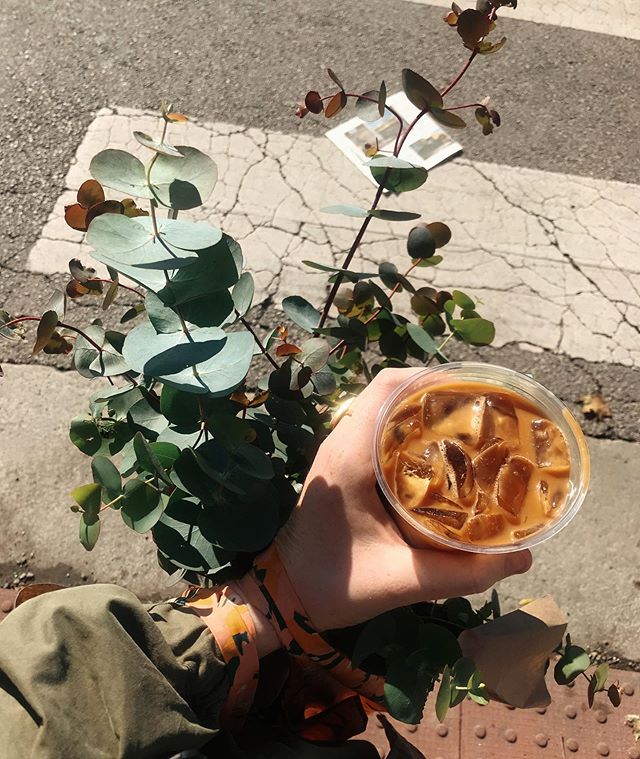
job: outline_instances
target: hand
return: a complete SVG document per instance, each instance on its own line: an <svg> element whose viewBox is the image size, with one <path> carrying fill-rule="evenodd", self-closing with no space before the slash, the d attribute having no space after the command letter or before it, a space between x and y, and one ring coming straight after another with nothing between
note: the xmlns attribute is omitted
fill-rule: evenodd
<svg viewBox="0 0 640 759"><path fill-rule="evenodd" d="M298 507L276 540L279 553L293 585L313 624L320 630L350 626L367 620L388 610L413 603L481 592L507 576L528 571L532 561L530 551L493 555L443 551L435 549L415 549L406 544L378 496L371 458L371 448L377 414L390 393L419 369L388 369L381 372L353 403L348 412L320 448L305 484Z"/></svg>

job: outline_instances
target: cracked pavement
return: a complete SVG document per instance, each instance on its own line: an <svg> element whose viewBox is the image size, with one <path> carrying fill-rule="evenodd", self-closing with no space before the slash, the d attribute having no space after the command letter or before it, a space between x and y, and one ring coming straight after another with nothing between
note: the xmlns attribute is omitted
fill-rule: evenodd
<svg viewBox="0 0 640 759"><path fill-rule="evenodd" d="M496 346L513 343L558 352L574 358L640 367L640 186L623 183L461 159L434 169L425 185L414 192L383 200L383 207L421 212L427 221L445 220L453 230L453 240L442 252L445 260L435 268L416 270L415 279L444 289L458 286L483 304L483 314L497 322ZM338 203L353 203L368 207L376 190L326 138L282 133L220 123L191 123L171 126L169 137L174 143L192 145L211 155L218 165L219 181L211 197L186 217L220 227L241 242L249 270L256 276L256 302L268 298L277 304L292 291L306 292L312 301L322 301L326 277L302 264L303 259L338 266L352 241L360 220L321 212L322 207ZM66 185L27 260L28 270L48 274L67 271L67 261L75 256L90 262L90 248L63 222L64 205L75 202L75 191L88 176L91 156L108 147L127 150L148 161L148 154L131 135L135 128L151 134L159 132L159 118L142 112L117 108L102 110L90 124L66 178ZM355 269L376 271L379 263L389 259L402 271L409 265L405 241L410 224L375 220L364 239Z"/></svg>

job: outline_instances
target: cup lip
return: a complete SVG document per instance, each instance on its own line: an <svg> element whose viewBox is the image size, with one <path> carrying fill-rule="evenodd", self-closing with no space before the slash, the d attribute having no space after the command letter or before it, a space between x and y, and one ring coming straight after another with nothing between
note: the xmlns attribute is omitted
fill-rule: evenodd
<svg viewBox="0 0 640 759"><path fill-rule="evenodd" d="M505 554L532 548L546 541L564 529L578 512L587 494L590 476L590 459L586 439L580 425L566 405L543 385L528 375L506 367L482 362L460 361L427 368L410 376L389 395L378 413L372 444L372 459L378 483L389 505L400 518L430 540L450 549L482 554ZM538 532L516 543L500 545L477 545L450 538L428 529L425 525L410 517L389 486L384 476L378 454L380 443L389 411L410 386L418 386L421 380L437 374L446 374L458 370L466 371L480 375L472 378L480 382L487 381L511 380L517 385L508 389L528 397L528 392L517 388L518 383L526 385L540 398L533 399L537 406L543 400L544 406L551 407L564 422L563 434L572 436L573 440L567 440L570 452L574 447L577 452L577 461L570 453L570 470L577 467L577 476L570 475L574 487L570 495L570 499L559 518ZM483 372L493 376L482 377Z"/></svg>

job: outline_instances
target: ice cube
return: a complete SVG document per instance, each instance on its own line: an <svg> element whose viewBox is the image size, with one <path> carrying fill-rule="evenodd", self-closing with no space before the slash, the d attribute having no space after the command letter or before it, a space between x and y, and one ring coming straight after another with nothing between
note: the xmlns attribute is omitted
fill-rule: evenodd
<svg viewBox="0 0 640 759"><path fill-rule="evenodd" d="M476 481L481 488L487 492L491 492L494 490L499 470L505 462L509 454L509 447L502 441L498 441L483 449L473 460L473 467Z"/></svg>
<svg viewBox="0 0 640 759"><path fill-rule="evenodd" d="M445 477L444 461L439 445L433 441L425 441L421 436L409 439L405 444L403 451L408 454L424 460L431 469L431 490L440 488L444 485Z"/></svg>
<svg viewBox="0 0 640 759"><path fill-rule="evenodd" d="M553 492L550 492L549 483L545 480L541 480L538 486L538 490L545 515L549 516L564 502L565 494L561 489L554 487Z"/></svg>
<svg viewBox="0 0 640 759"><path fill-rule="evenodd" d="M411 509L419 505L424 499L429 489L431 478L431 468L424 459L402 451L398 456L395 481L395 490L399 499L404 506Z"/></svg>
<svg viewBox="0 0 640 759"><path fill-rule="evenodd" d="M423 422L426 428L440 437L455 438L472 445L477 444L485 398L471 394L448 392L430 392L423 397Z"/></svg>
<svg viewBox="0 0 640 759"><path fill-rule="evenodd" d="M412 512L438 522L449 527L457 529L461 529L467 519L467 514L462 511L451 509L443 509L432 506L430 507L419 507L412 509Z"/></svg>
<svg viewBox="0 0 640 759"><path fill-rule="evenodd" d="M569 455L566 441L560 429L553 423L546 419L538 419L531 422L531 427L537 463L539 467L551 467L565 469L569 468Z"/></svg>
<svg viewBox="0 0 640 759"><path fill-rule="evenodd" d="M480 490L478 490L477 495L477 499L475 504L473 508L473 513L478 514L482 513L488 510L491 504L491 500L488 495Z"/></svg>
<svg viewBox="0 0 640 759"><path fill-rule="evenodd" d="M495 536L503 530L505 524L503 516L498 514L479 514L468 519L463 531L463 538L470 542L478 542Z"/></svg>
<svg viewBox="0 0 640 759"><path fill-rule="evenodd" d="M422 426L418 415L410 416L408 414L402 418L395 417L388 425L383 439L382 448L382 454L384 458L388 458L401 446L405 444L407 440L418 437L422 431Z"/></svg>
<svg viewBox="0 0 640 759"><path fill-rule="evenodd" d="M498 478L497 500L499 505L514 516L518 518L524 503L529 482L534 466L531 461L521 456L513 456L504 464L499 473Z"/></svg>
<svg viewBox="0 0 640 759"><path fill-rule="evenodd" d="M445 439L442 443L445 464L452 491L455 498L461 499L465 499L472 493L474 486L474 480L473 467L470 459L466 452L457 442Z"/></svg>
<svg viewBox="0 0 640 759"><path fill-rule="evenodd" d="M517 448L520 442L517 416L513 402L507 395L498 393L487 394L480 434L481 443L492 438L499 438L507 443L510 447Z"/></svg>
<svg viewBox="0 0 640 759"><path fill-rule="evenodd" d="M528 528L516 530L512 531L512 537L517 540L522 539L536 533L544 527L544 524L538 524Z"/></svg>

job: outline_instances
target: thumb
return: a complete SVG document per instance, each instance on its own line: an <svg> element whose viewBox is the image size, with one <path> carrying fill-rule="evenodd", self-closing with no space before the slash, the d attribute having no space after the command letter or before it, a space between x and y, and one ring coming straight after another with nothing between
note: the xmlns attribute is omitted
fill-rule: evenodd
<svg viewBox="0 0 640 759"><path fill-rule="evenodd" d="M532 559L530 551L526 550L505 554L485 555L460 552L450 552L426 549L413 551L414 570L416 574L417 590L421 600L434 600L457 596L464 596L485 591L499 581L509 576L526 572L531 567Z"/></svg>

